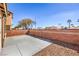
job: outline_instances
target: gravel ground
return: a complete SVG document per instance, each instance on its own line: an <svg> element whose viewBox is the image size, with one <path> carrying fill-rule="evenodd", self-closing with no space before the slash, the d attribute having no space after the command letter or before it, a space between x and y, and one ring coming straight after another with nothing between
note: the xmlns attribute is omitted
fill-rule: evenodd
<svg viewBox="0 0 79 59"><path fill-rule="evenodd" d="M48 41L52 42L52 44L40 51L34 55L32 56L79 56L79 46L77 45L72 44L58 41L52 40L52 41L47 39L46 41Z"/></svg>

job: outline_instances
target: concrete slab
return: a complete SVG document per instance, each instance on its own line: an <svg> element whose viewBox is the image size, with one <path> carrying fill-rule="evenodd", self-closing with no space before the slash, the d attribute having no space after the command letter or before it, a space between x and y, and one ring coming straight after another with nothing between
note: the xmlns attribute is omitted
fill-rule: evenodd
<svg viewBox="0 0 79 59"><path fill-rule="evenodd" d="M26 42L19 44L18 45L19 48L23 56L28 56L33 55L47 46L51 44L51 43L41 40L40 39L29 36L27 36L26 41Z"/></svg>
<svg viewBox="0 0 79 59"><path fill-rule="evenodd" d="M2 50L2 52L0 54L2 56L20 56L20 54L16 46L17 45L13 45L13 46L4 47Z"/></svg>
<svg viewBox="0 0 79 59"><path fill-rule="evenodd" d="M38 52L39 51L43 49L52 43L45 41L38 38L33 37L28 35L21 35L19 36L8 37L5 41L4 49L3 52L6 52L6 56L13 56L11 55L16 56L31 56Z"/></svg>

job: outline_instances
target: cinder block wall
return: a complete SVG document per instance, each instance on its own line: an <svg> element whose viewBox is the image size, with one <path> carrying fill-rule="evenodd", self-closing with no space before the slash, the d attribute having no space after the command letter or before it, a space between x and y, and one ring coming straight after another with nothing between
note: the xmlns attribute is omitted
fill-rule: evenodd
<svg viewBox="0 0 79 59"><path fill-rule="evenodd" d="M11 31L6 31L6 35L7 37L11 36L22 35L26 35L28 32L28 30L9 30Z"/></svg>
<svg viewBox="0 0 79 59"><path fill-rule="evenodd" d="M52 31L48 30L30 30L29 34L32 35L40 37L45 38L52 40L57 40L65 42L74 44L78 44L79 46L79 34L75 34L78 33L79 33L79 30L50 30ZM67 32L65 33L61 33L62 32ZM72 33L73 34L68 34L68 33ZM60 33L58 33L59 31Z"/></svg>

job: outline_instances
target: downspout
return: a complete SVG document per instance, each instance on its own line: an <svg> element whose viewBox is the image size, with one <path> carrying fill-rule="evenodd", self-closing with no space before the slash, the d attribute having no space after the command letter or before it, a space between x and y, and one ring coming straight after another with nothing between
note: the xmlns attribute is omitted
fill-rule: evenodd
<svg viewBox="0 0 79 59"><path fill-rule="evenodd" d="M4 44L4 40L6 39L6 25L7 13L7 8L6 3L3 3L4 7L5 16L4 17L4 37L2 46L2 48Z"/></svg>

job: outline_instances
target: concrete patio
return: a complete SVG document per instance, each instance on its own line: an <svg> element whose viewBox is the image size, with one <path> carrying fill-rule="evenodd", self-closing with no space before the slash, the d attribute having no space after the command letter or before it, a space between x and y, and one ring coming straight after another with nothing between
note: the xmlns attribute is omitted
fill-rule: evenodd
<svg viewBox="0 0 79 59"><path fill-rule="evenodd" d="M51 43L40 39L38 38L33 37L28 35L21 35L17 36L7 37L7 39L5 41L4 47L0 53L0 55L5 56L31 56L35 54L49 45L51 45Z"/></svg>

